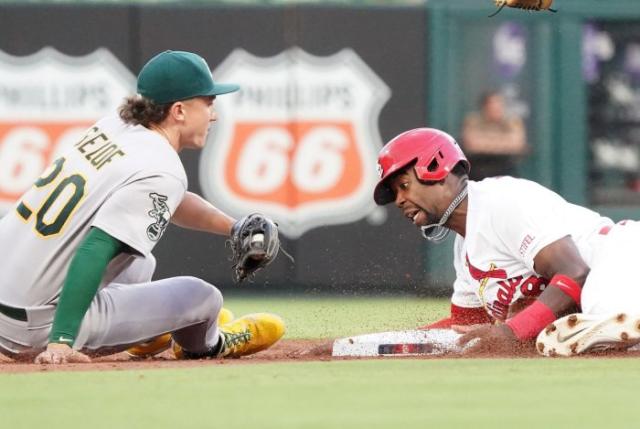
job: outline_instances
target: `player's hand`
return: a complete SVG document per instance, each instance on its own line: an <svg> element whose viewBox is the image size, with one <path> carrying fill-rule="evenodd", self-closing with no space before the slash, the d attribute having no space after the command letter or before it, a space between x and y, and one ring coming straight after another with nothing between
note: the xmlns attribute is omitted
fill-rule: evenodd
<svg viewBox="0 0 640 429"><path fill-rule="evenodd" d="M523 345L517 338L509 327L503 323L499 325L485 325L462 335L458 340L458 345L464 348L464 354L493 353L513 353L522 350Z"/></svg>
<svg viewBox="0 0 640 429"><path fill-rule="evenodd" d="M68 344L49 343L46 350L39 354L35 359L35 364L54 364L77 363L90 363L91 359L86 355L78 351L73 349Z"/></svg>

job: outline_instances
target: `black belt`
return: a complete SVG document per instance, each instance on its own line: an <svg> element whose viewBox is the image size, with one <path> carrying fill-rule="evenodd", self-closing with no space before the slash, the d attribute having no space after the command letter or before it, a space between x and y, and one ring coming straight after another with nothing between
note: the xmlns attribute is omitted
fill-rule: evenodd
<svg viewBox="0 0 640 429"><path fill-rule="evenodd" d="M27 313L25 309L20 308L16 308L4 305L0 303L0 312L6 316L13 319L26 322L28 321L27 317Z"/></svg>

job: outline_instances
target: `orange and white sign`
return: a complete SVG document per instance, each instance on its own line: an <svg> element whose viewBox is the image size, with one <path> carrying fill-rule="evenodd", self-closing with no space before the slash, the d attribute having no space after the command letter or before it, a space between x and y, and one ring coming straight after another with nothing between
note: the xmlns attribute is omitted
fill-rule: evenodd
<svg viewBox="0 0 640 429"><path fill-rule="evenodd" d="M278 222L283 233L290 237L297 237L312 228L322 225L350 223L367 217L377 210L372 198L372 191L376 181L376 155L382 144L378 129L378 118L380 111L390 96L390 90L353 50L346 49L327 57L313 56L298 48L292 48L274 57L259 58L243 50L233 51L214 72L215 81L240 83L241 92L215 99L220 121L214 124L210 141L202 152L200 163L200 181L205 197L219 208L237 217L256 211L264 213Z"/></svg>
<svg viewBox="0 0 640 429"><path fill-rule="evenodd" d="M31 56L15 57L0 51L0 214L6 213L62 150L76 142L91 124L104 115L114 112L125 97L135 90L135 76L114 56L107 50L101 48L86 56L76 57L67 56L47 46Z"/></svg>

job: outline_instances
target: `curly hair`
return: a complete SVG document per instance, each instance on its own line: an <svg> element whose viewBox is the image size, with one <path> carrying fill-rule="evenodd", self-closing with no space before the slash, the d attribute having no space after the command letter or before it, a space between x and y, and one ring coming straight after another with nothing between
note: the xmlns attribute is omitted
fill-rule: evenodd
<svg viewBox="0 0 640 429"><path fill-rule="evenodd" d="M170 108L173 103L161 104L157 104L150 100L138 95L127 97L119 109L119 114L121 118L125 123L135 125L142 125L148 128L150 124L159 124L167 117Z"/></svg>

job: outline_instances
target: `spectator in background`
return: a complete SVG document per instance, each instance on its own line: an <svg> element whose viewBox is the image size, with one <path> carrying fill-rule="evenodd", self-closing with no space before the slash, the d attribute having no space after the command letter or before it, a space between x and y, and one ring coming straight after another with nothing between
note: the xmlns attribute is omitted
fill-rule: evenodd
<svg viewBox="0 0 640 429"><path fill-rule="evenodd" d="M498 91L488 91L481 96L479 102L480 111L468 114L464 121L462 132L462 145L474 168L471 172L471 180L480 180L486 177L509 175L513 176L520 161L529 152L523 123L520 118L508 116L505 111L505 104L503 96Z"/></svg>

